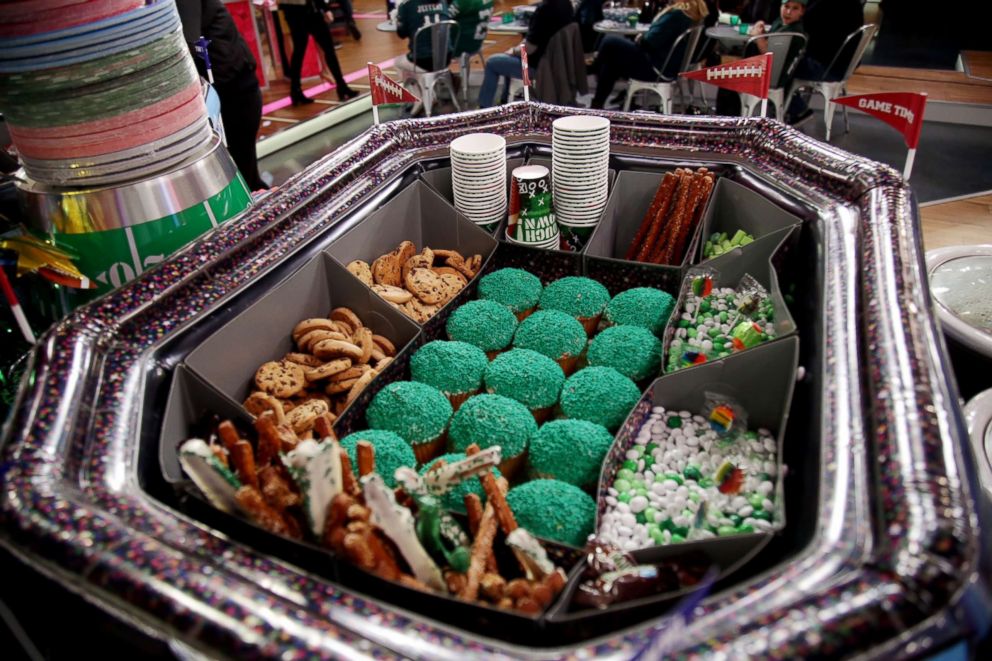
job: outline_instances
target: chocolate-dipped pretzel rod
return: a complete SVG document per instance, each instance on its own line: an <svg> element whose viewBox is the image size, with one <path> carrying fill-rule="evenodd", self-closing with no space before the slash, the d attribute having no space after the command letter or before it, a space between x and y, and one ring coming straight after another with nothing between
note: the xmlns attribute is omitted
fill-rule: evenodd
<svg viewBox="0 0 992 661"><path fill-rule="evenodd" d="M666 173L656 192L651 204L643 218L639 229L625 255L625 259L634 259L641 255L647 255L645 246L652 231L658 227L658 223L664 216L664 212L669 203L676 179L672 173Z"/></svg>
<svg viewBox="0 0 992 661"><path fill-rule="evenodd" d="M678 172L678 181L676 192L673 197L673 201L661 240L652 249L647 261L659 264L665 262L665 257L669 252L684 216L689 197L693 179L693 174L691 170L685 169Z"/></svg>
<svg viewBox="0 0 992 661"><path fill-rule="evenodd" d="M690 232L695 207L699 204L706 177L706 168L701 168L695 173L690 173L685 182L686 186L684 191L680 191L679 201L680 205L676 210L669 225L671 229L668 241L661 247L659 263L668 264L673 264L677 261L680 262L684 248L684 244Z"/></svg>
<svg viewBox="0 0 992 661"><path fill-rule="evenodd" d="M667 217L672 204L676 189L681 177L681 168L673 172L666 173L655 197L658 205L653 216L646 215L644 222L649 223L649 230L646 234L642 243L637 248L636 261L649 261L652 254L658 246L665 231Z"/></svg>

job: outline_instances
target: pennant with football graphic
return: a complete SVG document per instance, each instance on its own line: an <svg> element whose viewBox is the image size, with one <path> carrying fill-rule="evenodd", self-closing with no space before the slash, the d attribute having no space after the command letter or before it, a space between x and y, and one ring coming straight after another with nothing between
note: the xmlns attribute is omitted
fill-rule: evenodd
<svg viewBox="0 0 992 661"><path fill-rule="evenodd" d="M752 95L767 100L771 77L772 52L740 60L731 63L718 65L694 71L681 73L683 77L708 83L723 88Z"/></svg>
<svg viewBox="0 0 992 661"><path fill-rule="evenodd" d="M369 61L368 66L374 123L379 125L377 106L382 105L408 103L415 103L421 100L401 85L384 74L378 66Z"/></svg>
<svg viewBox="0 0 992 661"><path fill-rule="evenodd" d="M891 125L902 134L909 150L904 168L904 179L909 179L922 128L923 120L927 99L927 93L903 92L883 92L874 94L857 95L835 98L833 102L865 112Z"/></svg>

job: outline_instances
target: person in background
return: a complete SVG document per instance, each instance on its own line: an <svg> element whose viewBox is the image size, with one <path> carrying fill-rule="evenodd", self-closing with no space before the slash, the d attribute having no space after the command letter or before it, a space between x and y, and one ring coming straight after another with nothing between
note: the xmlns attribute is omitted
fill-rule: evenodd
<svg viewBox="0 0 992 661"><path fill-rule="evenodd" d="M640 36L633 42L624 37L610 36L604 39L592 67L597 76L597 86L590 108L602 109L616 82L621 79L655 80L657 76L655 69L661 69L665 64L665 60L676 39L686 30L705 19L709 12L704 0L676 0L657 15L646 34ZM681 63L683 51L679 50L670 58L664 74L668 77L676 76Z"/></svg>
<svg viewBox="0 0 992 661"><path fill-rule="evenodd" d="M781 32L796 32L805 34L803 19L807 0L783 0L780 5L780 15L770 26L761 21L752 25L748 33L752 36ZM717 93L717 114L737 116L741 111L740 97L737 92L721 88ZM752 44L750 51L744 53L744 57L751 57L767 52L768 48L767 40L759 39ZM786 57L788 61L786 65L799 55L800 44L793 40Z"/></svg>
<svg viewBox="0 0 992 661"><path fill-rule="evenodd" d="M256 149L256 140L262 117L262 95L255 71L257 65L248 45L238 31L230 14L221 0L176 0L184 35L200 75L207 79L205 63L195 52L195 45L201 36L209 40L208 51L213 77L213 86L219 98L228 151L249 188L253 191L267 189L258 172Z"/></svg>
<svg viewBox="0 0 992 661"><path fill-rule="evenodd" d="M744 23L749 24L753 24L759 22L770 24L776 20L779 14L779 0L747 0L741 7L739 11L740 20Z"/></svg>
<svg viewBox="0 0 992 661"><path fill-rule="evenodd" d="M550 41L556 32L573 21L574 15L571 0L542 0L533 14L525 39L530 75L533 76ZM511 79L522 79L522 62L518 47L514 47L513 54L496 54L487 59L483 82L479 95L479 107L484 108L493 106L496 91L500 78ZM501 103L507 103L509 85L505 84Z"/></svg>
<svg viewBox="0 0 992 661"><path fill-rule="evenodd" d="M584 52L589 53L595 51L595 45L600 34L594 31L593 26L598 22L604 20L604 14L603 10L604 0L581 0L575 10L576 20L580 27L580 31Z"/></svg>
<svg viewBox="0 0 992 661"><path fill-rule="evenodd" d="M329 23L334 20L326 0L279 0L279 7L285 17L290 29L293 47L290 65L290 97L294 106L312 103L314 101L304 95L301 83L301 72L308 38L312 36L315 42L323 51L325 61L334 79L339 99L345 101L359 94L348 87L336 57L334 43L329 30Z"/></svg>
<svg viewBox="0 0 992 661"><path fill-rule="evenodd" d="M427 24L448 20L452 18L446 0L407 0L398 5L397 16L397 36L409 39L409 50L405 57L397 57L394 62L397 69L408 71L431 71L433 67L433 57L430 36L426 34L416 41L416 31Z"/></svg>
<svg viewBox="0 0 992 661"><path fill-rule="evenodd" d="M458 40L454 48L454 56L458 57L465 53L472 54L479 51L488 33L489 21L493 13L494 0L453 0L450 7L451 17L459 24L459 31Z"/></svg>

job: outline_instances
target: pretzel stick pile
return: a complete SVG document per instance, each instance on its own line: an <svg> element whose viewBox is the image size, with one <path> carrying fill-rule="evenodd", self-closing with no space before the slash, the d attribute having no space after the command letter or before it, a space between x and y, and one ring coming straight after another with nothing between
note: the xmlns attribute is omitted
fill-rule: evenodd
<svg viewBox="0 0 992 661"><path fill-rule="evenodd" d="M681 265L688 242L700 220L715 183L713 174L705 168L700 168L695 172L687 168L680 168L673 172L666 173L632 242L625 255L625 259L656 264Z"/></svg>

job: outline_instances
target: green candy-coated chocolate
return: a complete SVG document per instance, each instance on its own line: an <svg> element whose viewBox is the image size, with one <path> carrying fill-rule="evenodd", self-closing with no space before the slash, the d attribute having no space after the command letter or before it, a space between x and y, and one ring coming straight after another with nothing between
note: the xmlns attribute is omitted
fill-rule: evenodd
<svg viewBox="0 0 992 661"><path fill-rule="evenodd" d="M386 385L373 399L366 411L366 418L371 428L393 431L409 443L416 444L433 441L443 433L451 417L452 407L447 398L437 389L419 382L400 381Z"/></svg>
<svg viewBox="0 0 992 661"><path fill-rule="evenodd" d="M544 290L541 296L539 306L542 309L560 310L577 318L594 317L602 313L610 299L608 290L601 284L589 278L578 276L567 276L549 284Z"/></svg>
<svg viewBox="0 0 992 661"><path fill-rule="evenodd" d="M604 317L610 324L635 326L644 328L657 336L662 332L675 306L675 299L666 292L653 288L641 287L627 290L614 297L608 304L604 313Z"/></svg>
<svg viewBox="0 0 992 661"><path fill-rule="evenodd" d="M528 409L522 404L512 399L498 395L484 394L469 398L459 409L452 418L449 428L449 445L452 451L462 452L474 443L483 449L497 445L502 448L502 455L504 459L518 456L525 451L531 438L537 431L537 425Z"/></svg>
<svg viewBox="0 0 992 661"><path fill-rule="evenodd" d="M717 535L724 536L737 534L737 530L734 526L726 525L722 525L717 528Z"/></svg>
<svg viewBox="0 0 992 661"><path fill-rule="evenodd" d="M685 478L694 480L698 481L702 479L702 475L700 467L695 465L690 464L684 469L683 474Z"/></svg>
<svg viewBox="0 0 992 661"><path fill-rule="evenodd" d="M371 429L352 433L341 440L340 444L347 452L353 466L357 466L357 445L359 441L365 440L372 444L375 451L375 470L383 479L386 485L392 488L396 486L394 474L397 468L404 467L416 468L417 464L416 457L410 444L397 434L391 431Z"/></svg>
<svg viewBox="0 0 992 661"><path fill-rule="evenodd" d="M412 357L410 363L411 377L413 381L425 383L438 389L446 394L453 395L475 392L481 386L483 374L489 364L485 352L476 346L465 342L439 341L431 341L419 349Z"/></svg>
<svg viewBox="0 0 992 661"><path fill-rule="evenodd" d="M620 502L629 503L632 497L631 492L626 492L618 494L618 499Z"/></svg>
<svg viewBox="0 0 992 661"><path fill-rule="evenodd" d="M682 427L682 418L679 416L670 416L667 420L667 426L673 429Z"/></svg>
<svg viewBox="0 0 992 661"><path fill-rule="evenodd" d="M599 333L590 343L588 351L588 361L591 366L600 366L613 367L622 374L635 381L640 381L656 375L660 371L663 348L662 343L649 330L636 326L613 326Z"/></svg>
<svg viewBox="0 0 992 661"><path fill-rule="evenodd" d="M484 380L487 392L508 397L522 403L530 409L539 409L556 405L565 380L564 374L560 366L552 359L535 351L517 348L498 355L485 369Z"/></svg>
<svg viewBox="0 0 992 661"><path fill-rule="evenodd" d="M633 480L636 474L631 470L626 468L621 468L617 473L618 479Z"/></svg>
<svg viewBox="0 0 992 661"><path fill-rule="evenodd" d="M613 436L603 427L587 421L566 419L551 421L542 425L531 441L528 456L528 464L532 473L541 476L549 476L580 487L595 484L598 479L603 460L613 442ZM619 479L613 485L619 491L625 491L637 486L637 482Z"/></svg>
<svg viewBox="0 0 992 661"><path fill-rule="evenodd" d="M453 312L447 322L446 329L450 339L469 343L485 351L496 351L504 349L510 344L517 326L517 317L506 307L491 300L477 300L466 303Z"/></svg>
<svg viewBox="0 0 992 661"><path fill-rule="evenodd" d="M507 495L507 500L519 524L530 532L539 537L578 547L582 546L593 529L596 510L595 501L578 487L561 481L540 479L528 482L511 489Z"/></svg>
<svg viewBox="0 0 992 661"><path fill-rule="evenodd" d="M504 268L492 272L480 279L478 287L478 295L480 299L491 300L506 306L514 313L519 313L536 307L540 299L543 287L539 279L534 275L521 269L513 268Z"/></svg>
<svg viewBox="0 0 992 661"><path fill-rule="evenodd" d="M579 356L585 348L588 340L585 330L575 317L558 310L539 310L522 321L517 328L512 342L515 347L532 350L544 355L553 360Z"/></svg>
<svg viewBox="0 0 992 661"><path fill-rule="evenodd" d="M617 479L614 483L614 488L619 492L628 492L631 488L631 484L628 480L622 479Z"/></svg>

